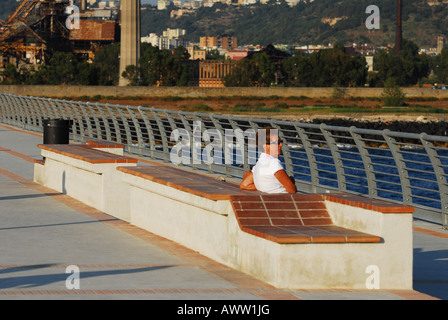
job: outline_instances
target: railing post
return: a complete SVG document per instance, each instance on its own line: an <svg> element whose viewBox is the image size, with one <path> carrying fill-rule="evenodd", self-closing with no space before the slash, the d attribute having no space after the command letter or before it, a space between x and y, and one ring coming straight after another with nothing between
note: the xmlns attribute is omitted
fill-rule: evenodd
<svg viewBox="0 0 448 320"><path fill-rule="evenodd" d="M405 162L398 146L395 139L389 135L390 130L386 129L383 132L383 137L391 152L397 168L400 180L402 191L403 198L402 202L407 205L412 205L412 197L410 181L408 173Z"/></svg>
<svg viewBox="0 0 448 320"><path fill-rule="evenodd" d="M143 154L143 141L141 128L137 118L133 111L131 110L129 106L125 108L127 109L127 110L130 115L134 125L136 134L137 134L138 148L138 152L139 156L142 156Z"/></svg>
<svg viewBox="0 0 448 320"><path fill-rule="evenodd" d="M104 111L104 106L101 104L96 104L97 110L101 116L103 123L107 141L112 141L112 139L110 127L108 119Z"/></svg>
<svg viewBox="0 0 448 320"><path fill-rule="evenodd" d="M93 120L95 124L96 137L101 140L102 138L101 128L99 120L95 109L98 109L97 104L89 104L89 106Z"/></svg>
<svg viewBox="0 0 448 320"><path fill-rule="evenodd" d="M220 132L222 140L221 142L222 146L222 163L224 164L225 176L226 177L230 176L229 175L228 165L226 162L226 156L225 158L226 151L225 132L221 124L218 119L217 120L214 114L210 114L209 117L217 131Z"/></svg>
<svg viewBox="0 0 448 320"><path fill-rule="evenodd" d="M1 123L5 123L6 115L6 110L4 98L5 98L5 94L1 93L0 94L0 121Z"/></svg>
<svg viewBox="0 0 448 320"><path fill-rule="evenodd" d="M168 162L169 152L168 138L162 121L160 117L157 112L153 109L151 109L151 112L156 121L157 125L158 126L162 142L163 154L163 160L164 162Z"/></svg>
<svg viewBox="0 0 448 320"><path fill-rule="evenodd" d="M195 131L196 127L190 124L183 113L177 111L177 114L179 117L185 130L188 132L190 139L190 158L192 170L197 168L196 163L197 165L197 158L199 155L199 163L201 160L201 153L197 154L197 146L196 146L198 134L200 138L203 131L202 126L202 122L200 122L200 129L199 127L200 132ZM170 114L167 114L167 116L174 131L176 125ZM201 143L201 139L199 139L199 143Z"/></svg>
<svg viewBox="0 0 448 320"><path fill-rule="evenodd" d="M311 183L311 192L317 192L317 188L319 184L319 180L318 169L316 161L316 158L314 154L312 145L308 138L308 136L303 128L299 127L295 122L294 126L298 134L306 153L309 167L310 171Z"/></svg>
<svg viewBox="0 0 448 320"><path fill-rule="evenodd" d="M115 138L117 143L122 143L120 128L116 117L113 112L112 109L113 106L106 104L105 106L108 112L114 126L115 134Z"/></svg>
<svg viewBox="0 0 448 320"><path fill-rule="evenodd" d="M344 192L347 190L346 179L343 164L342 158L335 141L331 133L327 128L328 126L322 123L320 126L320 129L324 136L333 158L335 168L337 177L338 189L339 191Z"/></svg>
<svg viewBox="0 0 448 320"><path fill-rule="evenodd" d="M146 127L148 133L150 148L150 158L153 159L154 159L155 145L155 139L152 127L150 123L149 119L144 111L143 111L141 106L139 106L138 109Z"/></svg>
<svg viewBox="0 0 448 320"><path fill-rule="evenodd" d="M11 110L13 110L12 116L13 122L14 125L20 128L21 127L22 127L19 120L21 115L20 111L18 108L17 103L18 97L13 97L12 101Z"/></svg>
<svg viewBox="0 0 448 320"><path fill-rule="evenodd" d="M447 172L446 174L441 161L434 144L427 140L427 134L425 133L420 134L420 139L425 150L430 159L435 174L437 178L437 182L439 189L441 203L442 217L442 225L444 229L448 229L448 189Z"/></svg>
<svg viewBox="0 0 448 320"><path fill-rule="evenodd" d="M84 119L86 123L88 130L88 136L89 138L93 138L93 131L89 115L88 114L85 107L81 106L81 111L84 117ZM89 102L85 103L85 106L88 106L89 104Z"/></svg>
<svg viewBox="0 0 448 320"><path fill-rule="evenodd" d="M79 137L79 141L82 141L83 137L83 133L84 129L83 123L82 116L79 110L79 104L77 103L70 103L70 107L73 111L74 117L76 117L78 125L79 131L79 135L77 134L76 127L76 123L74 120L73 124L72 129L73 136L74 138Z"/></svg>
<svg viewBox="0 0 448 320"><path fill-rule="evenodd" d="M373 198L377 198L378 194L377 191L377 187L373 164L371 158L367 149L365 143L362 139L361 135L355 132L356 127L352 126L350 128L350 133L361 157L364 168L366 174L369 196L369 197Z"/></svg>
<svg viewBox="0 0 448 320"><path fill-rule="evenodd" d="M129 151L132 146L132 137L127 119L125 116L121 107L117 106L117 111L120 116L125 132L127 143L128 149ZM121 133L120 134L121 136Z"/></svg>

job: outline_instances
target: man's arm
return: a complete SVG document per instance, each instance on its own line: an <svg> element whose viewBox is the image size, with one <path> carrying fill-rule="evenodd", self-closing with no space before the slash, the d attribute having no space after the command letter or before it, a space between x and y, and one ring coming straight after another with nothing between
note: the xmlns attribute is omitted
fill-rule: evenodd
<svg viewBox="0 0 448 320"><path fill-rule="evenodd" d="M240 189L243 190L255 191L257 190L254 183L253 174L250 170L248 170L244 172L244 174L242 182L240 184Z"/></svg>
<svg viewBox="0 0 448 320"><path fill-rule="evenodd" d="M274 175L277 179L284 187L288 193L296 193L296 187L295 185L287 174L285 170L278 170Z"/></svg>

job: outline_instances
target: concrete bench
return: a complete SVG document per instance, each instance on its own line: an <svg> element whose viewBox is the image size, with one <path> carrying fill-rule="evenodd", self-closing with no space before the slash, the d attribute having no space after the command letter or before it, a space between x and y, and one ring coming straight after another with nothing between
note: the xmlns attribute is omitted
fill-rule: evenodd
<svg viewBox="0 0 448 320"><path fill-rule="evenodd" d="M412 290L412 218L413 208L360 196L337 193L319 194L270 194L240 190L237 184L218 180L200 173L164 165L138 167L136 159L106 152L82 145L40 145L45 162L35 164L35 181L67 194L106 213L185 246L226 265L250 274L277 287L296 289L367 289L372 278L378 283L380 289Z"/></svg>
<svg viewBox="0 0 448 320"><path fill-rule="evenodd" d="M130 219L129 215L127 186L122 184L116 173L117 166L136 166L138 162L136 159L98 150L92 147L97 145L56 144L54 145L38 145L45 160L35 162L34 171L34 181L58 191L69 195L101 211L108 212L116 217L126 221Z"/></svg>
<svg viewBox="0 0 448 320"><path fill-rule="evenodd" d="M217 180L208 176L171 167L120 167L116 169L123 173L123 178L131 187L131 223L152 232L177 242L225 264L253 275L278 287L311 289L334 288L366 289L367 270L369 266L376 266L381 273L381 288L396 289L412 289L412 216L413 208L346 194L266 194L259 192L241 191L238 185Z"/></svg>

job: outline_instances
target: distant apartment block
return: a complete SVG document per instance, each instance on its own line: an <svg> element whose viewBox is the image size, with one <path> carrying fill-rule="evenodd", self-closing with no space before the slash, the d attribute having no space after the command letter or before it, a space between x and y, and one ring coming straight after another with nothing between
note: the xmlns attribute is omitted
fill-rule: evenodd
<svg viewBox="0 0 448 320"><path fill-rule="evenodd" d="M141 40L142 43L148 43L155 47L158 47L160 50L165 49L169 49L167 50L173 49L179 46L181 46L188 47L190 44L188 40L175 38L169 39L168 37L160 36L155 35L157 34L151 33L150 35L146 37L142 37Z"/></svg>
<svg viewBox="0 0 448 320"><path fill-rule="evenodd" d="M160 10L166 10L170 3L170 0L158 0L157 3L157 9Z"/></svg>
<svg viewBox="0 0 448 320"><path fill-rule="evenodd" d="M186 35L186 31L187 30L178 28L176 29L172 29L168 28L167 30L163 31L162 35L163 37L167 37L168 39L179 38L180 38Z"/></svg>
<svg viewBox="0 0 448 320"><path fill-rule="evenodd" d="M160 36L158 42L158 46L160 50L166 49L169 50L176 48L180 46L186 47L190 44L188 40L177 38L173 38L169 39L168 37Z"/></svg>
<svg viewBox="0 0 448 320"><path fill-rule="evenodd" d="M237 37L222 36L218 36L212 37L207 36L205 37L200 37L200 47L207 49L216 49L221 48L227 50L232 50L236 49L238 45L237 42Z"/></svg>
<svg viewBox="0 0 448 320"><path fill-rule="evenodd" d="M211 49L217 49L218 45L217 37L200 37L200 42L199 46L202 48Z"/></svg>
<svg viewBox="0 0 448 320"><path fill-rule="evenodd" d="M159 44L159 36L156 36L158 35L154 33L150 33L149 35L145 37L141 37L141 42L144 43L150 43L152 46L157 47Z"/></svg>
<svg viewBox="0 0 448 320"><path fill-rule="evenodd" d="M154 33L150 33L148 37L141 37L141 42L145 43L149 43L153 46L157 46L160 49L166 49L170 50L180 46L188 47L190 45L188 41L182 38L186 33L186 30L182 29L172 29L168 28L168 29L162 32L162 36L158 36L158 35Z"/></svg>

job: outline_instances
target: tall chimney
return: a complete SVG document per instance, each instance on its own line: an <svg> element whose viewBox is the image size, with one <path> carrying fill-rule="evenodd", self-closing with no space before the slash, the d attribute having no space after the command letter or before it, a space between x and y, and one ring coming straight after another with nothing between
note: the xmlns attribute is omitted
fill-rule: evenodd
<svg viewBox="0 0 448 320"><path fill-rule="evenodd" d="M396 30L395 49L395 53L397 54L402 48L402 0L397 0L397 23Z"/></svg>
<svg viewBox="0 0 448 320"><path fill-rule="evenodd" d="M119 78L119 86L126 86L129 84L129 80L122 77L122 74L125 70L127 66L132 65L138 66L140 55L140 27L141 23L140 6L140 0L124 0L120 1L121 21L121 40Z"/></svg>

